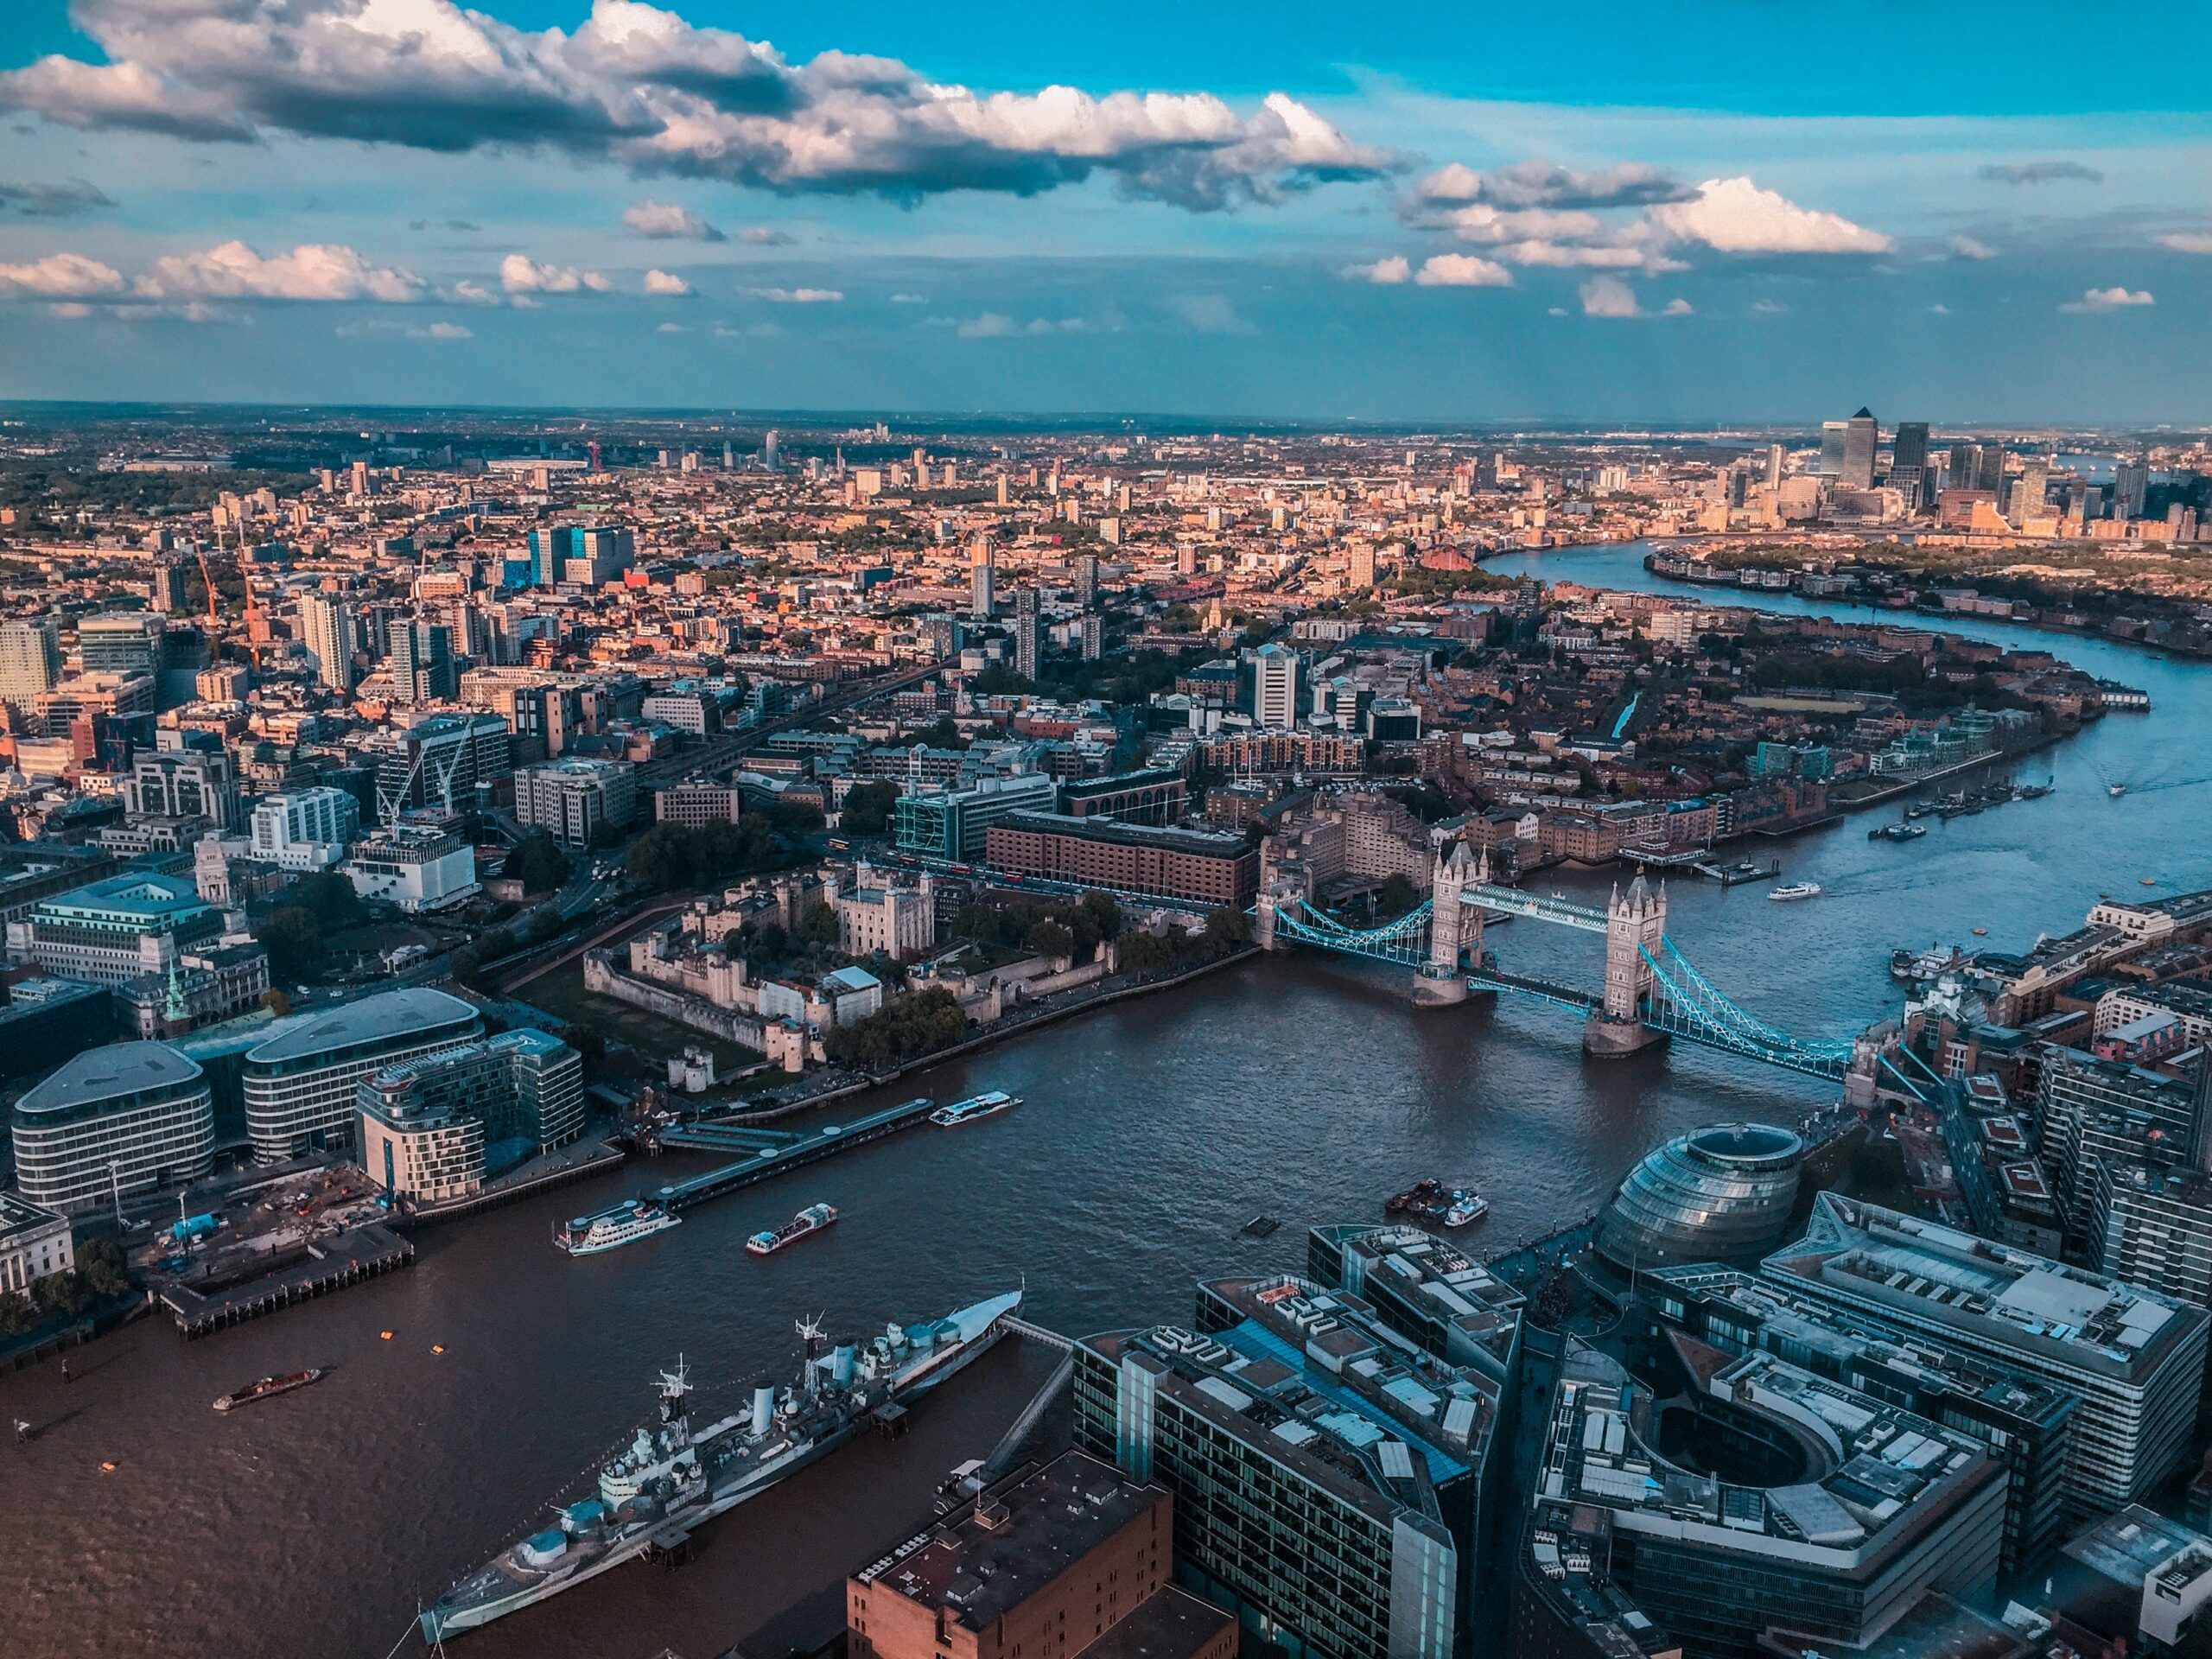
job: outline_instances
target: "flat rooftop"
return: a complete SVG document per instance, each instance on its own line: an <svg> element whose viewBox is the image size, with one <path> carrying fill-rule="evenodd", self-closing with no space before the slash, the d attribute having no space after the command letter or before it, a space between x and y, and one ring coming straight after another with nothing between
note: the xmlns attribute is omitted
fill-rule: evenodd
<svg viewBox="0 0 2212 1659"><path fill-rule="evenodd" d="M429 1032L478 1018L473 1006L443 992L420 987L372 995L274 1035L246 1053L246 1064L258 1066L306 1058L363 1043Z"/></svg>
<svg viewBox="0 0 2212 1659"><path fill-rule="evenodd" d="M157 1088L192 1084L202 1076L201 1067L173 1047L157 1041L130 1041L91 1049L74 1057L21 1098L15 1110L25 1119L74 1110Z"/></svg>
<svg viewBox="0 0 2212 1659"><path fill-rule="evenodd" d="M990 828L1068 836L1088 841L1148 848L1211 857L1235 857L1249 849L1243 836L1239 834L1130 824L1100 817L1031 811L1014 811Z"/></svg>

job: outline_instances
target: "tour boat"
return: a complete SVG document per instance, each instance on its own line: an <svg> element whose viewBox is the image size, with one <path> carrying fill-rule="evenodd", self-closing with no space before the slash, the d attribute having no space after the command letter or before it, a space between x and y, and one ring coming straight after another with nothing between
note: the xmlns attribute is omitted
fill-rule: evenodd
<svg viewBox="0 0 2212 1659"><path fill-rule="evenodd" d="M663 1205L639 1197L593 1214L574 1219L556 1231L553 1243L560 1249L576 1257L614 1249L680 1224L682 1220Z"/></svg>
<svg viewBox="0 0 2212 1659"><path fill-rule="evenodd" d="M1820 896L1823 890L1819 884L1808 880L1776 887L1770 890L1766 897L1771 901L1789 901L1808 899Z"/></svg>
<svg viewBox="0 0 2212 1659"><path fill-rule="evenodd" d="M939 1109L930 1115L929 1122L938 1127L956 1127L1010 1109L1021 1103L1020 1098L1001 1091L989 1091Z"/></svg>

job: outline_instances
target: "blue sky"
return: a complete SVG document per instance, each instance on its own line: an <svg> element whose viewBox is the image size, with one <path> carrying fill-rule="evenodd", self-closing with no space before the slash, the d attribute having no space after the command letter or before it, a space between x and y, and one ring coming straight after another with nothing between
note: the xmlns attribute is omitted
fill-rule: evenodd
<svg viewBox="0 0 2212 1659"><path fill-rule="evenodd" d="M2202 10L1682 0L1667 6L951 5L821 3L782 13L710 0L493 0L486 11L416 0L16 0L0 56L0 397L582 404L1176 414L1424 421L1812 420L1870 403L1886 421L2204 423L2212 413L2212 131L2189 50Z"/></svg>

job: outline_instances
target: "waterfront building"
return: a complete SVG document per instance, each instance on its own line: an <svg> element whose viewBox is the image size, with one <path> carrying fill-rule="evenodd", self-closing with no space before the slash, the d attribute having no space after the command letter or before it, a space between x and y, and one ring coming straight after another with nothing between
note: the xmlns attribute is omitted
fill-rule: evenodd
<svg viewBox="0 0 2212 1659"><path fill-rule="evenodd" d="M1570 1337L1544 1435L1529 1521L1514 1563L1514 1652L1575 1651L1563 1637L1589 1630L1592 1598L1573 1594L1574 1579L1611 1588L1689 1659L1754 1659L1770 1630L1814 1638L1821 1650L1859 1648L1882 1636L1931 1590L1976 1600L1994 1588L2006 1475L1974 1439L1762 1352L1735 1358L1678 1333L1657 1346L1634 1373L1611 1356Z"/></svg>
<svg viewBox="0 0 2212 1659"><path fill-rule="evenodd" d="M899 852L951 862L975 862L984 857L988 829L1019 810L1054 810L1058 797L1058 784L1045 773L1020 773L1009 777L983 779L964 789L902 793L895 805L895 837Z"/></svg>
<svg viewBox="0 0 2212 1659"><path fill-rule="evenodd" d="M295 872L327 868L345 857L347 847L359 833L359 804L349 792L327 785L263 796L251 813L249 842L251 857Z"/></svg>
<svg viewBox="0 0 2212 1659"><path fill-rule="evenodd" d="M1308 1236L1308 1274L1319 1285L1348 1293L1370 1305L1381 1322L1429 1354L1452 1365L1483 1372L1497 1381L1500 1401L1516 1374L1525 1300L1516 1289L1421 1226L1348 1224L1313 1228Z"/></svg>
<svg viewBox="0 0 2212 1659"><path fill-rule="evenodd" d="M1637 1307L1661 1321L1733 1357L1761 1351L1979 1440L2007 1471L2001 1574L2010 1576L2046 1559L2063 1540L2077 1396L2054 1383L1922 1338L1894 1338L1847 1312L1789 1295L1784 1288L1735 1269L1704 1265L1660 1269L1638 1280Z"/></svg>
<svg viewBox="0 0 2212 1659"><path fill-rule="evenodd" d="M1163 766L1066 781L1059 790L1059 811L1079 818L1096 816L1127 823L1166 825L1179 821L1187 803L1187 784L1182 772L1176 768Z"/></svg>
<svg viewBox="0 0 2212 1659"><path fill-rule="evenodd" d="M1077 1445L1141 1481L1157 1481L1176 1498L1176 1561L1182 1580L1236 1611L1249 1629L1300 1659L1446 1659L1464 1650L1476 1592L1472 1563L1502 1447L1495 1379L1413 1350L1364 1300L1292 1276L1218 1280L1200 1287L1198 1330L1166 1325L1092 1336L1077 1344L1074 1387Z"/></svg>
<svg viewBox="0 0 2212 1659"><path fill-rule="evenodd" d="M212 1090L200 1065L161 1041L108 1044L78 1055L22 1096L13 1110L11 1129L18 1186L30 1201L71 1215L97 1211L117 1197L181 1185L207 1174L212 1169L214 1139Z"/></svg>
<svg viewBox="0 0 2212 1659"><path fill-rule="evenodd" d="M430 1205L470 1196L503 1169L566 1144L581 1135L583 1123L582 1058L571 1046L539 1030L523 1028L388 1065L365 1077L358 1085L363 1167L390 1192Z"/></svg>
<svg viewBox="0 0 2212 1659"><path fill-rule="evenodd" d="M67 1219L13 1192L0 1190L0 1294L26 1294L35 1281L74 1268L73 1231Z"/></svg>
<svg viewBox="0 0 2212 1659"><path fill-rule="evenodd" d="M984 858L992 871L1109 890L1137 896L1209 905L1248 905L1258 889L1259 854L1240 835L1143 825L1047 812L1015 811L988 828Z"/></svg>
<svg viewBox="0 0 2212 1659"><path fill-rule="evenodd" d="M403 811L427 807L467 810L476 805L479 789L511 768L512 735L505 721L494 714L437 714L409 728L382 758L377 772L376 797L378 820L388 823Z"/></svg>
<svg viewBox="0 0 2212 1659"><path fill-rule="evenodd" d="M1758 1272L1790 1294L1842 1310L1898 1338L1923 1338L2047 1382L2080 1396L2065 1507L2069 1516L2109 1512L2150 1494L2187 1462L2206 1356L2208 1314L2173 1298L1828 1192L1816 1198L1805 1236L1766 1258Z"/></svg>
<svg viewBox="0 0 2212 1659"><path fill-rule="evenodd" d="M574 847L588 847L628 827L636 815L636 783L631 762L566 756L538 766L518 769L515 774L515 817L524 826L544 830L556 840Z"/></svg>
<svg viewBox="0 0 2212 1659"><path fill-rule="evenodd" d="M1128 1479L1111 1465L1079 1451L1069 1451L1017 1478L1001 1483L847 1580L848 1649L851 1659L1235 1659L1238 1628L1234 1617L1173 1585L1173 1502L1166 1490Z"/></svg>
<svg viewBox="0 0 2212 1659"><path fill-rule="evenodd" d="M10 961L32 964L56 976L113 986L149 974L165 976L184 951L213 942L223 931L222 912L200 898L192 882L179 877L150 874L112 876L38 902L27 918L6 924Z"/></svg>
<svg viewBox="0 0 2212 1659"><path fill-rule="evenodd" d="M341 870L363 898L390 903L410 913L434 912L460 904L481 891L473 842L446 822L422 823L403 819L378 829L355 842Z"/></svg>
<svg viewBox="0 0 2212 1659"><path fill-rule="evenodd" d="M62 657L56 624L42 618L0 622L0 700L12 707L28 709L40 695L52 689L62 676Z"/></svg>
<svg viewBox="0 0 2212 1659"><path fill-rule="evenodd" d="M242 1077L247 1128L257 1164L279 1163L317 1148L353 1151L359 1122L357 1086L363 1078L391 1065L478 1040L482 1035L482 1019L471 1005L442 991L411 988L365 997L283 1030L245 1052Z"/></svg>
<svg viewBox="0 0 2212 1659"><path fill-rule="evenodd" d="M1782 1243L1796 1200L1805 1148L1797 1135L1773 1126L1744 1123L1713 1126L1669 1141L1648 1154L1631 1169L1599 1216L1594 1242L1599 1253L1623 1270L1647 1269L1689 1262L1753 1262Z"/></svg>
<svg viewBox="0 0 2212 1659"><path fill-rule="evenodd" d="M2131 1158L2142 1152L2142 1135L2155 1129L2179 1157L2194 1145L2200 1117L2195 1090L2185 1082L2119 1061L2101 1059L2077 1051L2046 1044L2039 1055L2036 1110L2037 1145L2071 1243L2084 1249L2094 1248L2094 1205L2100 1163L2109 1157ZM2207 1113L2203 1128L2212 1133L2212 1113Z"/></svg>

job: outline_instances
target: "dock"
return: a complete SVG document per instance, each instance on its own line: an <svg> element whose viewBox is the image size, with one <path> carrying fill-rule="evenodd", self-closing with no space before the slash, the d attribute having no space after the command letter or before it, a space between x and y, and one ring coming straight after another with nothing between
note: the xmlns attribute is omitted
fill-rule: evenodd
<svg viewBox="0 0 2212 1659"><path fill-rule="evenodd" d="M175 1284L162 1291L160 1298L187 1338L196 1338L412 1264L414 1246L381 1224L372 1224L325 1245L309 1245L306 1258L258 1278L207 1293Z"/></svg>
<svg viewBox="0 0 2212 1659"><path fill-rule="evenodd" d="M672 1211L679 1211L912 1128L925 1122L936 1103L925 1096L842 1124L831 1124L810 1132L775 1131L732 1123L700 1123L669 1129L660 1136L664 1146L743 1154L735 1160L686 1181L663 1185L647 1195Z"/></svg>

